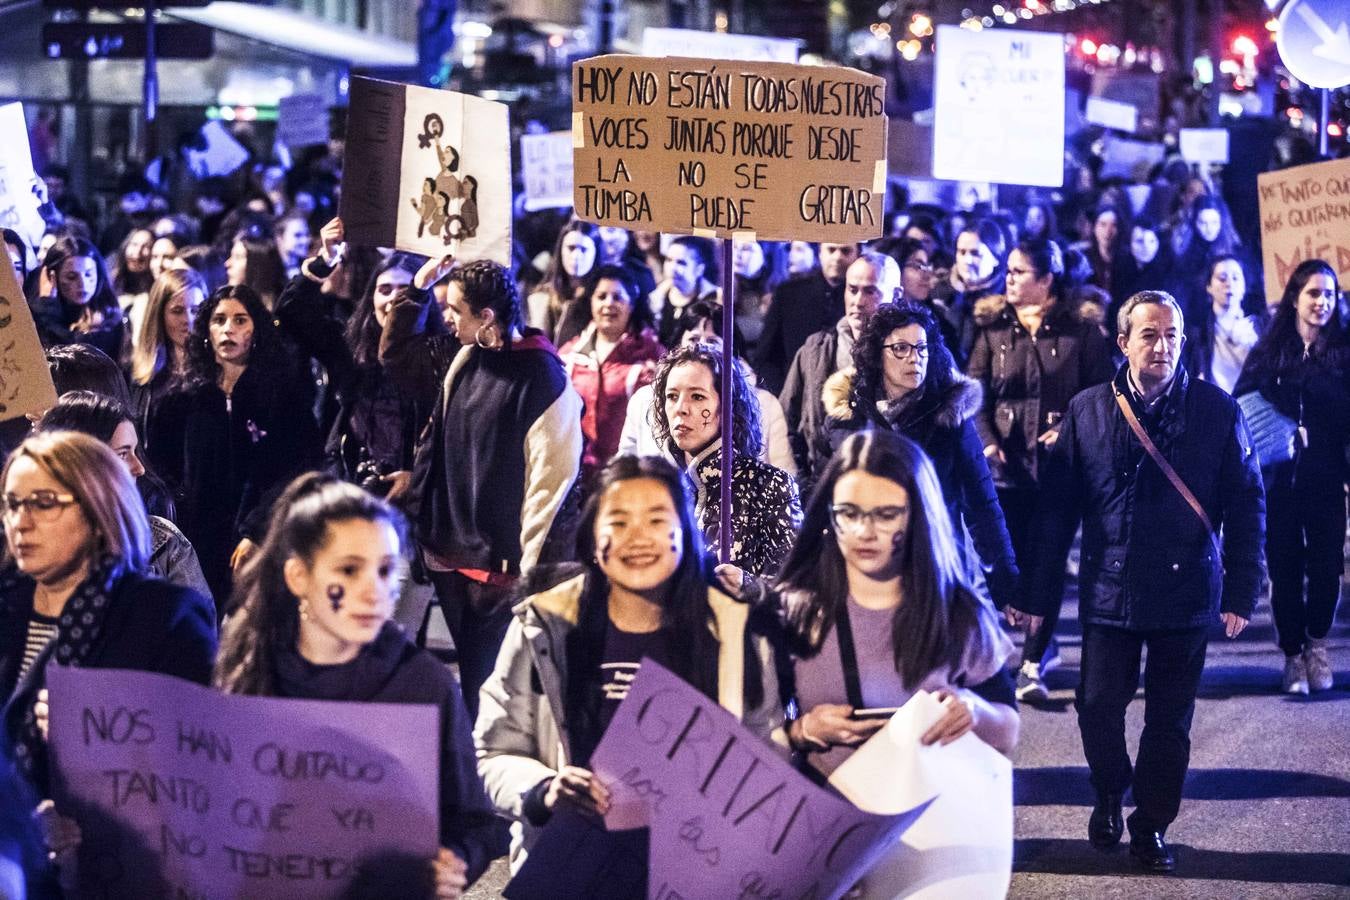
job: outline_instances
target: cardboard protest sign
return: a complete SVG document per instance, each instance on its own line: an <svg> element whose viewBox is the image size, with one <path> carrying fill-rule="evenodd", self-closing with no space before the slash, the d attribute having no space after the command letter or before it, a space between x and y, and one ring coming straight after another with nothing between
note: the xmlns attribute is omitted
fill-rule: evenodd
<svg viewBox="0 0 1350 900"><path fill-rule="evenodd" d="M511 263L512 190L507 106L465 94L362 78L352 78L340 210L348 241L354 244L389 247L435 257L451 252L463 260L490 259L507 266Z"/></svg>
<svg viewBox="0 0 1350 900"><path fill-rule="evenodd" d="M1222 128L1182 128L1179 134L1180 151L1184 160L1191 163L1212 163L1225 164L1229 162L1229 132Z"/></svg>
<svg viewBox="0 0 1350 900"><path fill-rule="evenodd" d="M571 207L573 200L573 152L570 132L557 132L546 134L524 134L520 139L525 209L531 211L548 208Z"/></svg>
<svg viewBox="0 0 1350 900"><path fill-rule="evenodd" d="M1297 167L1258 175L1259 202L1266 297L1269 303L1280 296L1294 268L1306 259L1325 259L1338 274L1338 283L1343 287L1350 282L1350 157L1338 160Z"/></svg>
<svg viewBox="0 0 1350 900"><path fill-rule="evenodd" d="M578 217L599 224L720 238L848 242L872 239L882 235L886 164L885 80L853 69L671 57L655 59L610 55L574 62L572 75L574 170L574 207Z"/></svg>
<svg viewBox="0 0 1350 900"><path fill-rule="evenodd" d="M308 146L326 144L329 138L329 113L323 97L317 94L297 94L280 99L278 108L277 139L288 148L296 149Z"/></svg>
<svg viewBox="0 0 1350 900"><path fill-rule="evenodd" d="M966 900L1000 900L1007 896L1011 875L1013 834L1012 762L970 732L949 745L922 746L919 738L946 713L932 693L919 692L884 727L832 773L830 783L860 808L879 814L907 809L937 795L920 819L903 834L899 842L867 874L861 896L873 900L897 898L962 898Z"/></svg>
<svg viewBox="0 0 1350 900"><path fill-rule="evenodd" d="M321 702L227 695L166 676L139 672L52 666L49 670L51 755L58 807L79 822L82 832L80 871L107 897L277 898L337 898L364 869L399 854L423 867L438 849L438 711L432 706Z"/></svg>
<svg viewBox="0 0 1350 900"><path fill-rule="evenodd" d="M936 39L933 176L939 179L1057 187L1062 185L1065 117L1064 104L1064 45L1062 35L1008 30L974 31L947 25L938 27Z"/></svg>
<svg viewBox="0 0 1350 900"><path fill-rule="evenodd" d="M673 28L646 27L643 32L641 50L643 56L672 56L787 63L796 63L798 58L799 41L790 39Z"/></svg>
<svg viewBox="0 0 1350 900"><path fill-rule="evenodd" d="M652 898L799 897L837 898L843 894L924 810L923 802L900 814L882 816L864 812L802 776L772 747L744 728L729 712L650 659L645 659L589 764L611 791L611 807L604 824L612 831L648 827L650 845L647 896ZM547 862L531 855L522 871Z"/></svg>
<svg viewBox="0 0 1350 900"><path fill-rule="evenodd" d="M30 414L42 413L56 403L57 396L29 305L18 281L17 275L7 256L0 260L0 420L7 420Z"/></svg>
<svg viewBox="0 0 1350 900"><path fill-rule="evenodd" d="M39 212L39 198L34 189L37 179L31 157L26 123L21 103L13 103L0 106L0 133L9 136L0 143L0 227L13 228L28 244L30 250L37 247L45 230L45 223Z"/></svg>

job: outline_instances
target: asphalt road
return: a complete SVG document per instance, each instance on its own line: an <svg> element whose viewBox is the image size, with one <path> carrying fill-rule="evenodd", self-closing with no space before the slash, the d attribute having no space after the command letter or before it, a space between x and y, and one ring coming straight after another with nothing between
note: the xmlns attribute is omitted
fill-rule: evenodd
<svg viewBox="0 0 1350 900"><path fill-rule="evenodd" d="M1059 629L1064 665L1050 674L1051 701L1042 708L1022 707L1022 735L1016 758L1014 871L1011 898L1170 898L1238 900L1261 898L1350 898L1350 602L1343 602L1330 646L1338 685L1333 691L1303 699L1278 694L1282 657L1275 645L1267 605L1240 638L1230 642L1215 628L1192 731L1192 757L1180 817L1167 834L1179 861L1175 875L1150 876L1137 869L1124 846L1103 854L1086 841L1086 824L1093 800L1071 698L1077 679L1080 642L1075 603L1069 601ZM508 878L504 860L498 860L467 896L481 900L498 897ZM1142 724L1142 690L1127 714L1132 753Z"/></svg>

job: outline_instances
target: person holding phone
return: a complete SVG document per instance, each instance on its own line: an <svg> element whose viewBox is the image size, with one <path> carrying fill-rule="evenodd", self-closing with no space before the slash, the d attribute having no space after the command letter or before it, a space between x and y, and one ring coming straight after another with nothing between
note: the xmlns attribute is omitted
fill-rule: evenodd
<svg viewBox="0 0 1350 900"><path fill-rule="evenodd" d="M922 690L934 691L947 712L923 737L924 744L949 743L971 731L1002 753L1011 754L1020 730L1012 679L1003 666L1013 647L998 627L995 611L979 598L963 574L950 521L933 466L914 441L888 432L872 429L846 437L826 467L807 508L802 531L785 563L777 585L793 656L798 716L786 726L787 743L815 770L827 776L887 722L888 714Z"/></svg>

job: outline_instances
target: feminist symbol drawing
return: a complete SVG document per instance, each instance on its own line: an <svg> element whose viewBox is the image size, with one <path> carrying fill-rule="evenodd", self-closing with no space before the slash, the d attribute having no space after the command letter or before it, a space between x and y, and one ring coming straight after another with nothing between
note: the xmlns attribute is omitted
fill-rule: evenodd
<svg viewBox="0 0 1350 900"><path fill-rule="evenodd" d="M429 230L432 235L440 237L447 246L456 240L474 238L479 226L478 201L478 178L460 171L460 153L455 147L441 142L445 130L443 121L438 114L432 113L425 116L422 132L417 135L419 149L434 149L436 160L436 170L434 175L423 180L420 197L410 198L410 203L420 217L417 234L420 239Z"/></svg>

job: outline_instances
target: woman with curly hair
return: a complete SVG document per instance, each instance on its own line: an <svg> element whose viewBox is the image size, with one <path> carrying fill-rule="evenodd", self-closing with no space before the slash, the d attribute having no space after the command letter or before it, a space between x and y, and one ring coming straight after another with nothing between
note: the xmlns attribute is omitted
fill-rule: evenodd
<svg viewBox="0 0 1350 900"><path fill-rule="evenodd" d="M155 469L174 492L181 528L195 547L214 597L230 597L231 574L255 548L265 524L268 507L290 478L318 462L319 438L305 386L296 383L294 362L289 359L267 309L253 289L240 285L220 288L207 299L197 315L188 345L187 366L181 384L159 402L150 415L147 449Z"/></svg>
<svg viewBox="0 0 1350 900"><path fill-rule="evenodd" d="M785 472L761 460L762 437L758 401L738 366L732 369L732 433L728 442L721 430L723 355L703 344L686 344L673 349L660 361L653 383L652 425L656 441L684 469L695 488L695 517L711 552L722 548L721 513L722 454L729 442L732 456L730 563L753 575L774 575L791 546L802 515L796 483Z"/></svg>
<svg viewBox="0 0 1350 900"><path fill-rule="evenodd" d="M866 325L853 349L853 367L836 373L825 383L824 396L830 442L836 449L850 433L872 428L901 434L918 444L932 460L953 527L960 536L966 528L973 540L975 557L964 560L972 577L981 566L991 568L988 578L991 597L1000 608L1013 599L1019 574L1010 539L974 419L981 405L981 385L957 371L934 316L925 309L902 304L881 306Z"/></svg>
<svg viewBox="0 0 1350 900"><path fill-rule="evenodd" d="M1279 645L1285 656L1282 691L1297 694L1331 689L1333 682L1326 641L1341 593L1342 554L1347 522L1344 486L1350 476L1345 453L1350 440L1350 339L1337 314L1338 282L1334 267L1322 259L1300 262L1288 280L1270 327L1249 354L1234 393L1239 397L1255 392L1296 425L1291 454L1285 459L1267 462L1262 471L1266 492L1266 553L1272 587L1271 600Z"/></svg>

